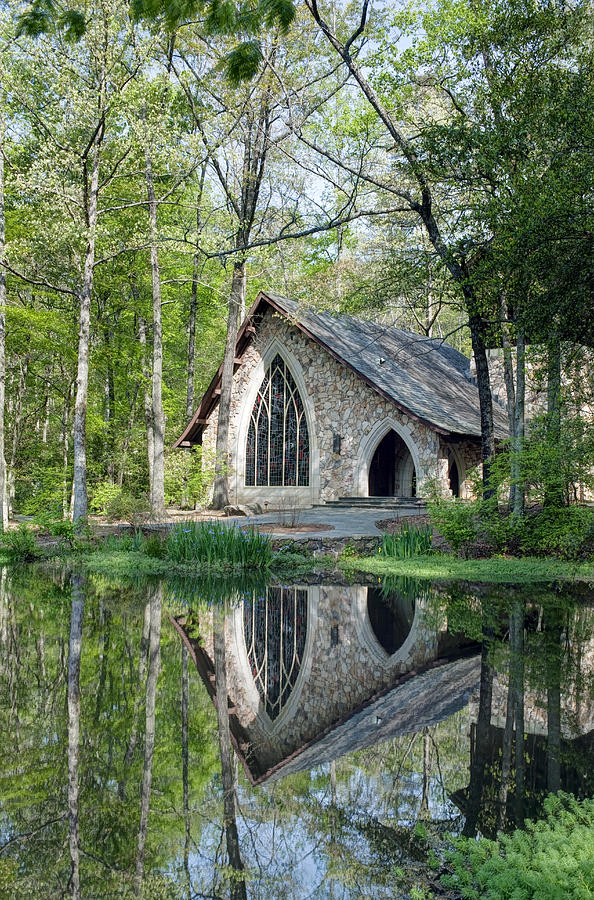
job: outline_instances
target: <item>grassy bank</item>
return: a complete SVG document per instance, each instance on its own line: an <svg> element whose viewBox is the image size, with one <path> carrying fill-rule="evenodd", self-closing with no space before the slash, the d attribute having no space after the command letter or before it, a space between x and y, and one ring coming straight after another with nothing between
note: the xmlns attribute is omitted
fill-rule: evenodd
<svg viewBox="0 0 594 900"><path fill-rule="evenodd" d="M467 560L444 554L432 554L415 556L403 559L377 556L362 558L353 557L341 560L341 568L353 574L360 572L381 576L405 576L436 580L460 579L496 583L546 582L556 580L575 580L594 581L594 562L579 563L535 557L493 557L485 559L471 559Z"/></svg>
<svg viewBox="0 0 594 900"><path fill-rule="evenodd" d="M89 532L77 536L71 526L68 533L59 537L37 533L24 526L3 536L0 554L0 564L20 565L32 562L59 561L65 565L83 566L91 571L108 575L125 576L209 575L221 578L244 572L281 575L308 572L320 567L320 562L310 554L291 552L291 546L274 551L270 539L252 528L209 522L188 522L165 531L156 531L98 538Z"/></svg>

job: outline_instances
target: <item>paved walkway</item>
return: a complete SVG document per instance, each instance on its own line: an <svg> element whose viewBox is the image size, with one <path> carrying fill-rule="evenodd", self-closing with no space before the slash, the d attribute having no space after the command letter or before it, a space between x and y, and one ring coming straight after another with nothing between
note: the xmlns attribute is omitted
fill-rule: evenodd
<svg viewBox="0 0 594 900"><path fill-rule="evenodd" d="M359 538L377 536L383 533L376 526L376 522L391 518L399 518L411 515L418 515L418 508L386 509L370 509L350 507L344 508L322 507L314 507L296 511L296 528L281 532L271 532L272 536L297 539L322 537L342 539L346 537ZM235 517L220 521L236 522L256 526L275 523L291 523L292 513L273 512L260 515L245 517ZM327 529L311 531L300 531L298 525L318 524L331 526Z"/></svg>

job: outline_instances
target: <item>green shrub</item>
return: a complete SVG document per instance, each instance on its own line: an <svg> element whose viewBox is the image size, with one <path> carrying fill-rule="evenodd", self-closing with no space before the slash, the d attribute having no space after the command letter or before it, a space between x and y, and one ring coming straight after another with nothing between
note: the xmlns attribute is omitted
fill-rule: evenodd
<svg viewBox="0 0 594 900"><path fill-rule="evenodd" d="M571 506L556 508L546 508L536 514L526 516L521 522L517 537L522 552L537 555L554 555L568 560L586 557L594 554L594 509Z"/></svg>
<svg viewBox="0 0 594 900"><path fill-rule="evenodd" d="M2 533L1 542L4 549L11 561L16 562L27 562L36 559L40 554L40 550L36 543L34 532L29 529L23 522L16 530L12 530Z"/></svg>
<svg viewBox="0 0 594 900"><path fill-rule="evenodd" d="M108 482L102 482L94 487L89 504L91 511L97 514L104 515L108 515L108 510L113 503L119 502L123 492L122 486Z"/></svg>
<svg viewBox="0 0 594 900"><path fill-rule="evenodd" d="M144 523L150 516L150 504L146 495L134 496L122 487L108 482L103 482L95 487L90 505L92 511L105 516L110 521L123 521L135 525Z"/></svg>
<svg viewBox="0 0 594 900"><path fill-rule="evenodd" d="M199 562L205 567L250 568L269 568L272 561L272 552L269 539L250 528L243 529L235 524L228 526L215 522L187 523L178 525L168 534L165 544L165 555L174 562Z"/></svg>
<svg viewBox="0 0 594 900"><path fill-rule="evenodd" d="M460 499L450 499L436 498L429 501L428 505L431 522L457 553L463 545L476 541L479 529L479 517L480 505L478 501L468 501Z"/></svg>
<svg viewBox="0 0 594 900"><path fill-rule="evenodd" d="M405 523L398 533L384 535L379 552L385 556L401 559L405 559L418 555L430 553L432 549L432 530L430 526L410 526Z"/></svg>
<svg viewBox="0 0 594 900"><path fill-rule="evenodd" d="M165 546L165 542L161 534L155 533L147 536L142 540L139 549L147 555L153 558L160 559L164 557L166 548Z"/></svg>
<svg viewBox="0 0 594 900"><path fill-rule="evenodd" d="M456 849L448 855L453 874L442 877L444 885L457 891L464 900L551 900L583 900L594 895L594 800L578 801L568 795L560 794L547 797L545 801L546 818L542 821L528 822L525 829L518 829L510 835L502 835L499 841L458 839L455 844Z"/></svg>

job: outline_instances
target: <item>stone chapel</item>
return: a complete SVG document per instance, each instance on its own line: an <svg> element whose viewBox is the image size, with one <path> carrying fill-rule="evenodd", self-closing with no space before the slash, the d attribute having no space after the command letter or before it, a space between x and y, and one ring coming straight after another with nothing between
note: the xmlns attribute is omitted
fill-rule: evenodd
<svg viewBox="0 0 594 900"><path fill-rule="evenodd" d="M481 460L479 398L469 359L443 341L348 316L316 311L271 293L260 293L238 332L231 411L229 499L232 504L306 507L347 497L423 497L427 481L436 479L442 490L463 497L469 495L468 474ZM174 446L188 448L198 444L215 449L221 365L190 422ZM496 403L494 409L496 438L503 439L507 433L506 411Z"/></svg>

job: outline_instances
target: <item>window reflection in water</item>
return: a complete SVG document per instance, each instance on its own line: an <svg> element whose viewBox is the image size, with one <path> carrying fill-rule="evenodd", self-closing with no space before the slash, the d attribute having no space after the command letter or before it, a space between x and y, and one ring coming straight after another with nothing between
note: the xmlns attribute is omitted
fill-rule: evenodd
<svg viewBox="0 0 594 900"><path fill-rule="evenodd" d="M307 633L307 590L293 587L269 587L264 594L244 602L243 617L245 641L248 659L256 686L270 720L275 720L285 706L296 683L302 663Z"/></svg>

